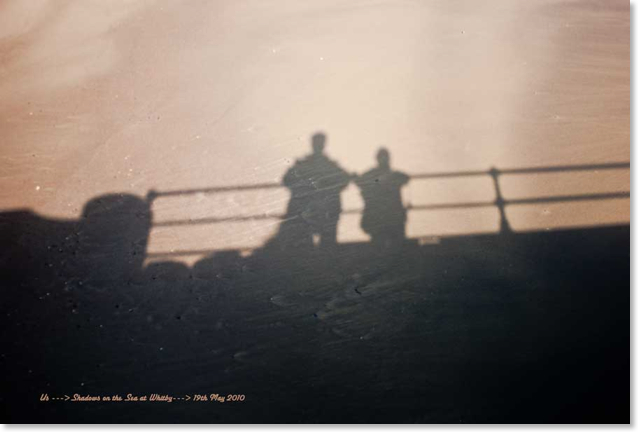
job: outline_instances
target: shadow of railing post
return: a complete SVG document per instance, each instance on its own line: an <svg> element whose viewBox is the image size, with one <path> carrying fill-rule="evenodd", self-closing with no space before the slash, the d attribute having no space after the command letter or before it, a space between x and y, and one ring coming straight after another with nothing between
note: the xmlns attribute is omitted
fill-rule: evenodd
<svg viewBox="0 0 638 432"><path fill-rule="evenodd" d="M503 198L499 182L500 171L494 167L492 167L489 173L493 181L496 195L495 199L494 204L497 208L499 212L500 218L500 234L510 234L512 231L510 227L509 222L505 213L505 201Z"/></svg>

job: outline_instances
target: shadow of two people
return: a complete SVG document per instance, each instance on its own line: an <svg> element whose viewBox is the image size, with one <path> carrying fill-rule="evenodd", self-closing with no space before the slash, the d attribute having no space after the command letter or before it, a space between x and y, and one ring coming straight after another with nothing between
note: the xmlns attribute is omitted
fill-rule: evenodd
<svg viewBox="0 0 638 432"><path fill-rule="evenodd" d="M76 279L99 284L153 278L155 274L167 272L184 276L189 272L185 266L175 263L152 263L145 268L146 251L152 226L151 202L129 194L107 194L88 201L79 220L58 220L41 218L28 210L0 213L0 239L11 246L0 255L9 278L17 282L51 281ZM406 211L401 202L401 187L410 180L407 175L391 169L389 151L381 148L377 155L378 165L361 175L350 174L325 155L326 135L317 132L312 138L312 153L294 164L284 175L282 183L291 193L287 211L276 235L269 243L281 244L290 249L314 247L313 237L318 237L321 248L337 245L337 226L342 210L340 194L352 181L358 186L365 204L361 221L362 228L378 246L400 243L405 240ZM204 260L196 267L204 273L211 273L209 260ZM229 261L236 262L235 252Z"/></svg>
<svg viewBox="0 0 638 432"><path fill-rule="evenodd" d="M314 244L313 239L317 239L321 248L331 247L337 245L337 225L342 212L341 193L352 181L359 189L364 202L361 227L371 238L372 243L385 246L399 244L405 240L406 210L401 201L401 189L409 180L409 176L401 172L392 170L390 164L390 152L382 147L377 154L377 166L361 175L350 174L325 155L326 135L322 133L317 133L312 136L312 153L296 162L285 174L281 183L290 190L290 199L286 213L275 239L283 242L286 247L312 248Z"/></svg>

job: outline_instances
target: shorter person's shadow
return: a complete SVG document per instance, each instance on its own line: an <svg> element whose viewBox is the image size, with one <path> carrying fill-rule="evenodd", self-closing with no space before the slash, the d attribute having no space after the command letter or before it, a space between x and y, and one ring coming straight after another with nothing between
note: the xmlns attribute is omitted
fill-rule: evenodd
<svg viewBox="0 0 638 432"><path fill-rule="evenodd" d="M390 166L390 155L387 149L381 148L377 154L377 166L363 174L355 177L354 182L359 188L365 205L361 220L361 229L370 236L372 243L378 247L398 246L406 241L405 228L407 216L406 208L402 205L401 188L408 183L410 177L402 172L392 170Z"/></svg>

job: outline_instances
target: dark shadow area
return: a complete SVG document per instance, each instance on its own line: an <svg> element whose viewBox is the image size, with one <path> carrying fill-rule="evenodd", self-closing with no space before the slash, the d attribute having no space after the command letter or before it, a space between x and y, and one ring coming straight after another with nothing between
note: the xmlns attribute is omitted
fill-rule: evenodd
<svg viewBox="0 0 638 432"><path fill-rule="evenodd" d="M421 245L405 237L405 212L400 200L400 188L412 177L391 169L387 150L378 152L378 166L354 179L364 198L363 228L372 236L372 242L338 244L334 230L341 212L339 193L353 178L325 155L321 136L312 155L297 162L284 177L284 185L291 190L291 201L278 233L268 244L245 257L237 251L217 251L190 267L168 260L143 266L152 220L149 200L117 193L89 201L80 220L50 220L27 211L0 213L2 296L0 311L3 318L1 346L3 422L10 423L513 423L625 423L629 421L629 225L527 233L507 232L442 239L439 243ZM245 402L205 402L139 403L39 401L42 392L51 396L152 394L246 394Z"/></svg>

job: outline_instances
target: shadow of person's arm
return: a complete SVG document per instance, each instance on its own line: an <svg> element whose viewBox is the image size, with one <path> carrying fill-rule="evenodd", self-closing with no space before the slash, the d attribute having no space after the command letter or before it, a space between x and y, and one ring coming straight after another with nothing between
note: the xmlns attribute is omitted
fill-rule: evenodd
<svg viewBox="0 0 638 432"><path fill-rule="evenodd" d="M355 173L351 173L350 176L350 181L352 181L355 185L360 186L362 182L363 179L359 174Z"/></svg>
<svg viewBox="0 0 638 432"><path fill-rule="evenodd" d="M335 185L339 188L337 189L342 190L346 188L353 179L351 174L344 170L340 167L336 167L339 169L336 173L335 180Z"/></svg>
<svg viewBox="0 0 638 432"><path fill-rule="evenodd" d="M399 184L402 186L406 185L410 180L410 176L402 172L396 172L397 175L396 176Z"/></svg>
<svg viewBox="0 0 638 432"><path fill-rule="evenodd" d="M296 171L295 166L294 166L287 170L282 179L282 185L287 186L285 187L290 187L298 180L298 176Z"/></svg>

